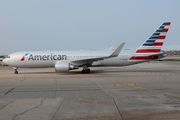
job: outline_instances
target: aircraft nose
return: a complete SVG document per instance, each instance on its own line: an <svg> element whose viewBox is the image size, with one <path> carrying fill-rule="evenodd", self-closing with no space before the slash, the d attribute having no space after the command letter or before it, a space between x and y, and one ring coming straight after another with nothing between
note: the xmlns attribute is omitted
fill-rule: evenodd
<svg viewBox="0 0 180 120"><path fill-rule="evenodd" d="M4 64L8 64L8 60L6 59L7 58L3 59L2 63Z"/></svg>

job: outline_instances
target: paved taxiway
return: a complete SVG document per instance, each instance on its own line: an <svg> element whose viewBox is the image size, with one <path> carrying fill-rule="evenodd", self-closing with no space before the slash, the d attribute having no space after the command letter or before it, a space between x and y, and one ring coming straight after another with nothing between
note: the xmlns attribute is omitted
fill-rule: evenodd
<svg viewBox="0 0 180 120"><path fill-rule="evenodd" d="M132 66L115 68L91 68L91 74L80 74L80 70L69 72L71 73L56 73L53 68L41 69L19 69L19 74L17 75L13 74L13 68L5 66L0 68L0 120L68 120L72 119L79 120L85 120L83 119L94 120L180 120L180 62L151 62L149 63L144 63Z"/></svg>

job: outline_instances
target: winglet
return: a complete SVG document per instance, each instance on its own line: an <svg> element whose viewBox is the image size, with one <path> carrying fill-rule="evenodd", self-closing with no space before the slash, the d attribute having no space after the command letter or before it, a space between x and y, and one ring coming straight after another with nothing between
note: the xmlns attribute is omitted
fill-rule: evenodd
<svg viewBox="0 0 180 120"><path fill-rule="evenodd" d="M125 43L124 41L123 43L121 43L118 47L109 57L117 57L122 49Z"/></svg>

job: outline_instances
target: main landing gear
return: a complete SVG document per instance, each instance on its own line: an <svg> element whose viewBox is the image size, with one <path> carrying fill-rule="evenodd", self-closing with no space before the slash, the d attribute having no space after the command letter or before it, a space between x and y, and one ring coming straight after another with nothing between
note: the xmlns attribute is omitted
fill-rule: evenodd
<svg viewBox="0 0 180 120"><path fill-rule="evenodd" d="M81 72L82 74L89 73L90 73L90 69L83 69Z"/></svg>
<svg viewBox="0 0 180 120"><path fill-rule="evenodd" d="M88 65L83 65L83 70L80 72L83 74L87 73L88 75L90 73L90 69L86 66Z"/></svg>
<svg viewBox="0 0 180 120"><path fill-rule="evenodd" d="M18 69L17 71L18 68L17 67L13 67L14 71L15 69L14 74L18 74Z"/></svg>

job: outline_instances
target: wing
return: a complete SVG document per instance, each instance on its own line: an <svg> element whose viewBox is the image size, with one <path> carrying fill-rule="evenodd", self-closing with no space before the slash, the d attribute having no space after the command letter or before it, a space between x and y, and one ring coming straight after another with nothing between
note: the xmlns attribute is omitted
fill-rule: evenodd
<svg viewBox="0 0 180 120"><path fill-rule="evenodd" d="M111 55L103 57L96 57L85 59L78 60L72 61L71 60L71 64L77 65L80 66L86 64L91 64L96 61L105 59L115 57L117 57L122 49L125 43L124 41L123 43L121 43L118 47Z"/></svg>

